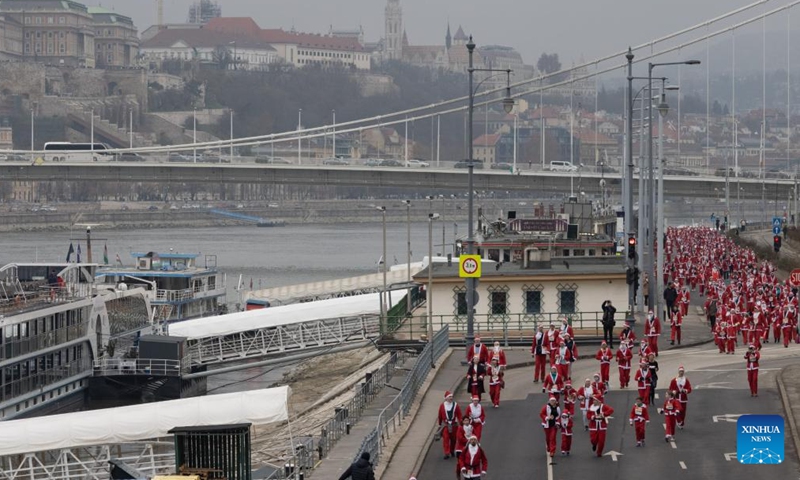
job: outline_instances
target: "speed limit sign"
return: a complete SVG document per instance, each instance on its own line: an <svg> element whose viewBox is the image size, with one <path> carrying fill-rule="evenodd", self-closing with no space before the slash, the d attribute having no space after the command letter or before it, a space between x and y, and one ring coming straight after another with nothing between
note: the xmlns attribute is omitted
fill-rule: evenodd
<svg viewBox="0 0 800 480"><path fill-rule="evenodd" d="M464 278L479 278L481 275L481 259L480 255L461 255L459 259L459 277Z"/></svg>

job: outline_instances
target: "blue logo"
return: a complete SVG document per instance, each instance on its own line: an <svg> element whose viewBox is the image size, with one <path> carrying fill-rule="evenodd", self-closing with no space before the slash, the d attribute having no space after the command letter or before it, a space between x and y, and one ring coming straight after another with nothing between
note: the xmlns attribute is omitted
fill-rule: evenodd
<svg viewBox="0 0 800 480"><path fill-rule="evenodd" d="M784 459L784 418L779 415L742 415L737 422L737 458L741 464L781 464Z"/></svg>

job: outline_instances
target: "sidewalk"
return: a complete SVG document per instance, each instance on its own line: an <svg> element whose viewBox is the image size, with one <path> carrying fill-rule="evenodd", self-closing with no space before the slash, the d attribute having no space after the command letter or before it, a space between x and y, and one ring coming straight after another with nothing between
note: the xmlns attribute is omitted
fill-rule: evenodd
<svg viewBox="0 0 800 480"><path fill-rule="evenodd" d="M798 432L798 425L800 425L800 407L796 406L800 404L800 365L791 365L782 369L778 375L777 379L780 396L784 406L786 422L789 428L785 430L786 443L790 446L794 446L795 453L800 459L800 432Z"/></svg>
<svg viewBox="0 0 800 480"><path fill-rule="evenodd" d="M397 368L391 380L364 410L361 418L356 424L351 426L350 435L344 435L335 445L326 457L321 460L318 466L307 474L309 478L326 479L336 479L351 465L357 452L361 447L364 439L375 427L380 413L397 395L411 369L418 357L409 357L403 364Z"/></svg>

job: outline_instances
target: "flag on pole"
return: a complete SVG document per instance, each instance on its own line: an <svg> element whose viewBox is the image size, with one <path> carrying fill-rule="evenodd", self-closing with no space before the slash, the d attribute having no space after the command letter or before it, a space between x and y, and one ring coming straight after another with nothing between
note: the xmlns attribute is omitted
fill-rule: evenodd
<svg viewBox="0 0 800 480"><path fill-rule="evenodd" d="M81 263L81 248L80 243L77 248L77 263Z"/></svg>
<svg viewBox="0 0 800 480"><path fill-rule="evenodd" d="M67 264L68 263L71 261L71 257L74 252L74 248L72 243L70 243L66 259Z"/></svg>
<svg viewBox="0 0 800 480"><path fill-rule="evenodd" d="M104 247L103 260L105 265L108 265L109 261L108 260L108 255L107 244L105 244Z"/></svg>

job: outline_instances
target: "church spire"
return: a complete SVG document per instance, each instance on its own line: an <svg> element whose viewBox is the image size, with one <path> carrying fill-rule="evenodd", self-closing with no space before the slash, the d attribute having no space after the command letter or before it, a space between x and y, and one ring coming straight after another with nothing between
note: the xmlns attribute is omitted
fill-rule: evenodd
<svg viewBox="0 0 800 480"><path fill-rule="evenodd" d="M448 20L445 42L447 50L448 49L450 49L452 43L452 39L450 29L449 21Z"/></svg>

